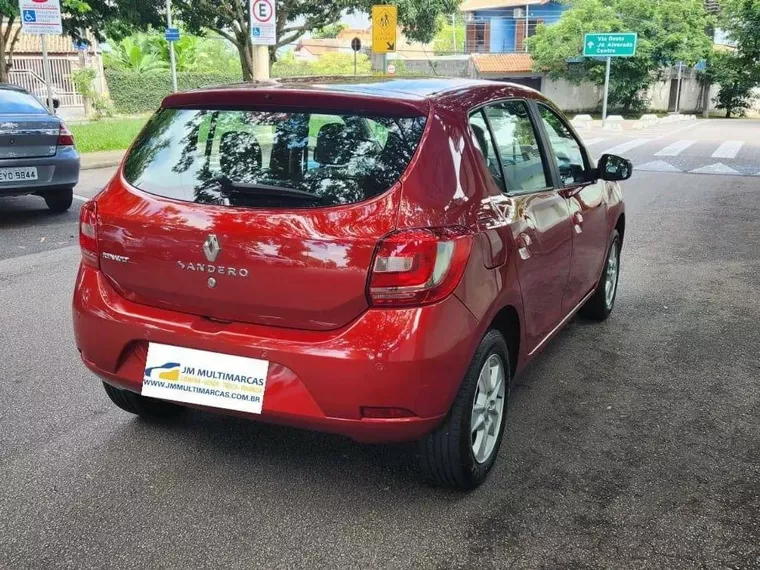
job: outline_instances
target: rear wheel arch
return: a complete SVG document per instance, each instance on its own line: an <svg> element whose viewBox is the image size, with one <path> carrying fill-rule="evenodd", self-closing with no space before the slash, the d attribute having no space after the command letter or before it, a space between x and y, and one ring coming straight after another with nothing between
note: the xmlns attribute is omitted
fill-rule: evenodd
<svg viewBox="0 0 760 570"><path fill-rule="evenodd" d="M521 330L521 324L519 314L516 308L511 305L506 305L495 315L490 324L489 329L493 329L499 331L506 341L509 352L511 373L513 379L517 369L520 350Z"/></svg>

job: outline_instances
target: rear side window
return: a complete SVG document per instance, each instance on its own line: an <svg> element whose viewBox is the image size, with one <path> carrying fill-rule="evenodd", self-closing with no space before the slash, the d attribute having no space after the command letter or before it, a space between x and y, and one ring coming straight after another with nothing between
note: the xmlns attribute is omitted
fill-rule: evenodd
<svg viewBox="0 0 760 570"><path fill-rule="evenodd" d="M6 89L0 89L0 115L5 114L36 114L43 115L48 113L44 106L34 97L30 94L18 91Z"/></svg>
<svg viewBox="0 0 760 570"><path fill-rule="evenodd" d="M392 117L366 116L348 113L301 113L243 110L208 110L162 109L152 118L138 137L124 164L124 176L130 184L147 192L170 198L198 203L250 207L310 207L356 203L373 197L392 187L407 167L419 143L425 124L424 117Z"/></svg>
<svg viewBox="0 0 760 570"><path fill-rule="evenodd" d="M551 186L547 173L547 166L543 161L536 133L525 102L521 101L509 101L488 106L483 110L491 127L502 163L507 191L520 193L538 191Z"/></svg>

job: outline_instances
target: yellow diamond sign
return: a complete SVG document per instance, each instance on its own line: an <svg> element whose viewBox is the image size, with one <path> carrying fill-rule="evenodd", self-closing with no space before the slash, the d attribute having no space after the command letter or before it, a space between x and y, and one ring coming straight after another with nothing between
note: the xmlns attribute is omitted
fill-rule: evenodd
<svg viewBox="0 0 760 570"><path fill-rule="evenodd" d="M397 13L397 7L392 5L374 5L372 8L372 51L375 53L381 53L396 52Z"/></svg>

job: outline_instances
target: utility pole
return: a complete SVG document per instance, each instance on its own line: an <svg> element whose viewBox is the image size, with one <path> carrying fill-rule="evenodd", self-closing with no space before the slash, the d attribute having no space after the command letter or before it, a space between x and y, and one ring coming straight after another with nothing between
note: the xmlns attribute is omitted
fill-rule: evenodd
<svg viewBox="0 0 760 570"><path fill-rule="evenodd" d="M50 113L54 115L55 111L53 100L53 95L50 62L48 55L47 44L47 34L41 34L41 44L43 56L43 73L46 86L47 96L47 107Z"/></svg>
<svg viewBox="0 0 760 570"><path fill-rule="evenodd" d="M170 39L169 44L170 60L171 68L173 91L178 92L178 85L176 65L176 61L174 41ZM167 28L172 28L172 21L171 0L166 0L166 8Z"/></svg>
<svg viewBox="0 0 760 570"><path fill-rule="evenodd" d="M452 21L453 43L453 53L456 54L457 52L457 45L456 24L456 15L452 13Z"/></svg>
<svg viewBox="0 0 760 570"><path fill-rule="evenodd" d="M680 101L682 81L682 70L683 62L679 60L678 65L677 88L677 93L675 107L675 113L678 114L680 113Z"/></svg>
<svg viewBox="0 0 760 570"><path fill-rule="evenodd" d="M608 108L608 101L609 89L611 70L611 57L607 57L606 60L605 85L604 90L603 106L602 123L602 128L604 128L606 124Z"/></svg>

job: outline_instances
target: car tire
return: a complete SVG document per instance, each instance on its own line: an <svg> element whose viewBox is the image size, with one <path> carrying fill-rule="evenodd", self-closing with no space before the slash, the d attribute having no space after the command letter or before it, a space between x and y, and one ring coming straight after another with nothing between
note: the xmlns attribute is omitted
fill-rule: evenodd
<svg viewBox="0 0 760 570"><path fill-rule="evenodd" d="M484 482L496 459L503 436L511 376L509 353L504 337L497 330L490 330L482 340L477 349L446 419L438 428L419 442L421 467L426 478L437 485L467 490L476 488ZM491 429L495 438L489 442L490 450L485 456L477 457L476 447L486 439L478 439L479 430L475 437L476 407L482 394L480 377L487 364L492 367L497 362L501 365L502 383L499 420L496 426L486 423L482 437L486 438ZM488 416L490 407L481 416ZM487 401L490 396L485 394Z"/></svg>
<svg viewBox="0 0 760 570"><path fill-rule="evenodd" d="M184 412L185 408L175 404L152 398L149 398L133 392L116 388L104 382L103 385L108 396L115 405L125 411L139 416L144 419L153 421L169 419L177 416Z"/></svg>
<svg viewBox="0 0 760 570"><path fill-rule="evenodd" d="M55 213L62 213L69 210L73 202L73 188L69 188L49 193L42 195L48 208Z"/></svg>
<svg viewBox="0 0 760 570"><path fill-rule="evenodd" d="M618 231L614 230L610 239L606 255L606 259L603 271L596 289L593 295L584 305L579 312L580 316L587 319L597 321L603 321L607 319L613 310L615 302L619 280L620 260L621 246L622 242ZM611 273L611 264L614 264L614 281L610 283ZM612 286L611 295L608 294L608 284Z"/></svg>

